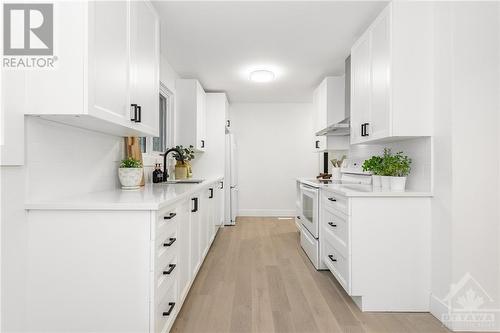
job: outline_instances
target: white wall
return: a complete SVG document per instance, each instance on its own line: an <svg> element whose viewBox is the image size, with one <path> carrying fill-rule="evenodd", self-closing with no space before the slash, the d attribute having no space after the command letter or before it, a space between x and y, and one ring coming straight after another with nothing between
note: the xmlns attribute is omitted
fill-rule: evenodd
<svg viewBox="0 0 500 333"><path fill-rule="evenodd" d="M237 154L239 189L239 215L270 216L284 215L288 216L295 215L295 177L315 177L317 170L317 153L313 152L314 139L312 134L313 130L312 104L302 103L233 103L230 108L231 127L235 135L238 149Z"/></svg>
<svg viewBox="0 0 500 333"><path fill-rule="evenodd" d="M435 32L435 142L434 162L435 180L435 195L433 199L432 244L432 312L438 319L449 309L439 301L447 294L452 283L457 283L467 272L478 281L494 301L490 303L485 296L483 308L500 309L500 216L498 208L500 200L500 160L499 128L500 92L500 22L500 5L496 2L452 2L454 3L436 3ZM479 330L459 322L453 322L449 326L456 329ZM500 330L500 311L496 315L496 330Z"/></svg>

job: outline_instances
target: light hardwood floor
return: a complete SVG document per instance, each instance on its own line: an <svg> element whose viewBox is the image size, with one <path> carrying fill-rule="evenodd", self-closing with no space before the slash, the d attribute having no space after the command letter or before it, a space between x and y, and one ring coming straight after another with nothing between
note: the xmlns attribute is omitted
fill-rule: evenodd
<svg viewBox="0 0 500 333"><path fill-rule="evenodd" d="M173 327L172 332L373 332L420 332L424 333L439 332L450 332L436 319L428 313L362 313L328 271L316 271L300 246L298 233L293 220L279 220L275 218L238 218L237 226L221 229L190 291Z"/></svg>

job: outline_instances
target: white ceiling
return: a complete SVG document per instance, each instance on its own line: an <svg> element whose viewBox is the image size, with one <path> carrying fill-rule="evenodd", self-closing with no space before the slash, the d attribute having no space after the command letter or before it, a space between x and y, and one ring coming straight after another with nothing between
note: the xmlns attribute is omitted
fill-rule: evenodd
<svg viewBox="0 0 500 333"><path fill-rule="evenodd" d="M258 1L250 2L219 2L159 1L154 3L159 13L161 21L161 39L162 51L173 68L184 78L198 78L207 91L226 91L231 102L308 102L312 100L312 91L325 75L342 75L344 71L344 61L353 43L367 27L384 6L386 2L359 2L355 1L335 2L297 2L293 1L269 2ZM248 72L253 68L267 67L275 71L277 79L270 83L262 84L254 83L248 80Z"/></svg>

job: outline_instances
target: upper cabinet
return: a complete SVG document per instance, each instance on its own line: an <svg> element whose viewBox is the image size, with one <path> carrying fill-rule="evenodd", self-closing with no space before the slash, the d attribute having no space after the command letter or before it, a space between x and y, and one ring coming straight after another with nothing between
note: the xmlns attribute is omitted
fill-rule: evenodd
<svg viewBox="0 0 500 333"><path fill-rule="evenodd" d="M432 55L433 51L432 28L432 5L424 2L392 2L385 8L368 29L351 48L351 143L388 141L411 137L428 136L432 135Z"/></svg>
<svg viewBox="0 0 500 333"><path fill-rule="evenodd" d="M180 79L176 81L176 103L178 111L177 116L177 128L179 129L177 137L178 144L186 147L192 145L197 152L204 152L206 147L210 144L206 139L206 94L200 83L194 79Z"/></svg>
<svg viewBox="0 0 500 333"><path fill-rule="evenodd" d="M335 149L345 149L345 140L339 138L337 139L328 139L324 134L318 135L322 132L325 132L328 126L341 122L345 117L345 96L344 92L345 86L345 76L341 76L337 77L326 77L315 90L313 94L314 122L314 134L316 135L314 141L314 149L317 151L323 151ZM335 145L336 140L341 145L339 146Z"/></svg>
<svg viewBox="0 0 500 333"><path fill-rule="evenodd" d="M26 98L25 113L42 117L76 126L121 136L158 136L159 70L159 22L157 14L149 1L132 1L54 2L54 25L65 29L56 29L54 38L57 43L54 53L55 58L54 68L41 71L30 71L26 73Z"/></svg>

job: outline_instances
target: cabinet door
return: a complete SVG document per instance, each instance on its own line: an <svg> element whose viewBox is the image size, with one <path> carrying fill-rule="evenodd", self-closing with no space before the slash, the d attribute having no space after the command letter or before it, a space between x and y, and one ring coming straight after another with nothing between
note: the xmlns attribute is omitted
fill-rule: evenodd
<svg viewBox="0 0 500 333"><path fill-rule="evenodd" d="M366 123L370 123L369 117L370 111L371 75L370 36L370 32L364 34L351 50L351 143L357 143L365 141L367 137L362 135L362 125Z"/></svg>
<svg viewBox="0 0 500 333"><path fill-rule="evenodd" d="M199 224L200 222L199 235L200 247L199 252L200 258L203 258L206 250L208 246L208 226L207 222L208 210L208 196L205 194L209 191L203 191L203 195L200 196L200 203Z"/></svg>
<svg viewBox="0 0 500 333"><path fill-rule="evenodd" d="M89 55L89 63L88 112L97 117L116 123L130 123L128 99L129 93L129 27L128 23L129 3L125 1L91 1L89 5L89 35L88 39Z"/></svg>
<svg viewBox="0 0 500 333"><path fill-rule="evenodd" d="M190 243L191 239L190 234L190 209L191 207L188 201L186 201L181 204L177 210L178 215L179 227L178 237L179 247L178 258L179 274L178 283L179 292L178 294L181 299L188 290L189 283L191 279L190 270Z"/></svg>
<svg viewBox="0 0 500 333"><path fill-rule="evenodd" d="M149 1L140 0L138 1L131 1L130 18L130 51L131 57L130 76L130 103L137 104L141 109L140 124L148 128L152 135L158 135L159 129L159 25L157 16L154 9Z"/></svg>
<svg viewBox="0 0 500 333"><path fill-rule="evenodd" d="M196 142L196 148L201 151L205 150L207 144L206 139L206 93L198 82L196 82Z"/></svg>
<svg viewBox="0 0 500 333"><path fill-rule="evenodd" d="M313 142L313 151L320 151L326 149L326 137L322 136L316 136L315 133L320 130L326 127L326 114L322 110L326 111L326 102L323 97L322 90L322 84L315 89L313 97L313 111L314 109L313 122L314 122L313 129L314 133L312 133L314 139ZM321 120L324 119L325 121Z"/></svg>
<svg viewBox="0 0 500 333"><path fill-rule="evenodd" d="M369 134L371 139L383 138L391 135L391 114L390 91L390 79L391 75L390 68L391 45L390 26L390 7L387 7L383 13L377 19L373 26L371 33L371 101L370 130Z"/></svg>
<svg viewBox="0 0 500 333"><path fill-rule="evenodd" d="M190 204L190 267L190 275L193 280L200 263L200 240L199 233L200 225L199 202L199 195L192 197Z"/></svg>

